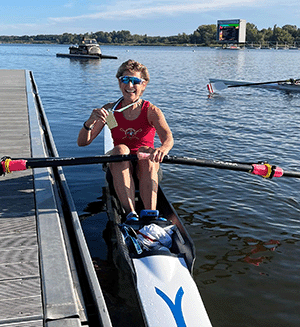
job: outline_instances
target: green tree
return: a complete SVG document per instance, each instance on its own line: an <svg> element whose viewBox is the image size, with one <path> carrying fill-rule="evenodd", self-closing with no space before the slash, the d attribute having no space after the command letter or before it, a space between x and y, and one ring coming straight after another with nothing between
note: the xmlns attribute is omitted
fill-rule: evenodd
<svg viewBox="0 0 300 327"><path fill-rule="evenodd" d="M294 39L290 33L289 35L289 32L279 27L278 28L276 24L273 29L273 34L270 41L277 42L280 44L289 43L293 43L294 41Z"/></svg>
<svg viewBox="0 0 300 327"><path fill-rule="evenodd" d="M199 26L197 30L195 31L191 37L191 42L196 44L200 44L208 46L216 42L216 40L217 28L215 24L213 25L203 25Z"/></svg>
<svg viewBox="0 0 300 327"><path fill-rule="evenodd" d="M294 38L298 37L297 36L298 29L296 25L285 25L282 27L282 31L283 30L287 32Z"/></svg>
<svg viewBox="0 0 300 327"><path fill-rule="evenodd" d="M260 39L259 35L259 31L256 25L255 25L251 23L247 23L246 26L246 41L249 42L258 42L258 39Z"/></svg>

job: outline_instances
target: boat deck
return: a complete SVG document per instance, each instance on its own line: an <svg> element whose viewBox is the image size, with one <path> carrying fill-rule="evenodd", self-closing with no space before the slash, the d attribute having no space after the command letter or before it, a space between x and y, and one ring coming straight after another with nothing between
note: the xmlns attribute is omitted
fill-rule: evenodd
<svg viewBox="0 0 300 327"><path fill-rule="evenodd" d="M64 215L66 201L63 206L55 181L64 176L61 169L40 168L0 176L0 308L0 326L41 327L39 326L64 327L89 326L90 321L102 321L96 326L111 326L108 314L99 284L95 279L95 273L83 238L77 235L81 256L87 258L84 268L89 280L88 286L82 287L83 283L80 276L77 272L74 254L70 239L66 235L68 230ZM49 155L37 107L36 90L31 72L23 70L0 70L0 128L1 146L0 157L7 155L16 158L44 157ZM88 296L84 294L89 285L93 290L92 295ZM94 297L97 303L89 310ZM68 206L72 207L72 200L67 198ZM72 219L78 224L75 215ZM82 230L77 226L78 231Z"/></svg>
<svg viewBox="0 0 300 327"><path fill-rule="evenodd" d="M17 323L24 322L23 326L43 326L43 313L37 233L33 179L32 171L28 170L15 174L1 176L0 199L0 276L0 301L1 305L0 316L0 325L8 326ZM1 70L0 75L0 93L1 97L0 108L0 119L1 157L5 155L31 157L31 152L26 92L25 71L9 71Z"/></svg>

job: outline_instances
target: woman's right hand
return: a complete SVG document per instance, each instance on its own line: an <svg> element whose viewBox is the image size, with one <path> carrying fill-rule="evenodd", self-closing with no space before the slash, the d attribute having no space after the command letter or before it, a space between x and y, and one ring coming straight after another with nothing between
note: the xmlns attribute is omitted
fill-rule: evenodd
<svg viewBox="0 0 300 327"><path fill-rule="evenodd" d="M93 109L93 110L89 118L86 122L86 125L92 125L96 123L96 121L99 121L103 123L103 126L106 122L106 118L108 115L108 111L103 107L101 108L97 108Z"/></svg>

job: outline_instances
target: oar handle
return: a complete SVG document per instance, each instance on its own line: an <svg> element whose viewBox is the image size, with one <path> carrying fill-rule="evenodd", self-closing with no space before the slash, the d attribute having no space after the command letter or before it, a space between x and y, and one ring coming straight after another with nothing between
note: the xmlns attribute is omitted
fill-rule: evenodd
<svg viewBox="0 0 300 327"><path fill-rule="evenodd" d="M3 157L1 162L0 169L0 176L6 173L9 173L13 171L20 171L25 170L29 167L26 166L27 160L22 160L24 159L18 160L12 160L11 158L7 157L4 158Z"/></svg>

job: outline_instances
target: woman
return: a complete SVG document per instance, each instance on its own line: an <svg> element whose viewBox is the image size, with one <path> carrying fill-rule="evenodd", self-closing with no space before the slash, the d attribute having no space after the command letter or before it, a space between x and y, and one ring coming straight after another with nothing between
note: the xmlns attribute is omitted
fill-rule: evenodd
<svg viewBox="0 0 300 327"><path fill-rule="evenodd" d="M128 60L120 66L116 75L123 96L117 104L109 103L101 108L94 109L80 131L77 142L79 146L85 146L90 144L97 136L101 131L106 123L111 129L112 136L114 143L114 147L110 154L113 155L121 155L134 154L149 153L148 157L137 161L136 167L129 161L118 162L109 164L109 168L113 177L113 183L115 190L127 216L125 220L138 220L138 216L135 210L135 186L133 174L136 174L139 181L139 185L140 195L146 210L156 210L158 183L158 176L159 164L169 152L173 146L173 137L170 129L161 110L147 101L145 101L140 98L150 80L147 68L143 65L133 60ZM158 148L154 148L154 136L157 131L161 144ZM112 115L111 109L115 109Z"/></svg>

